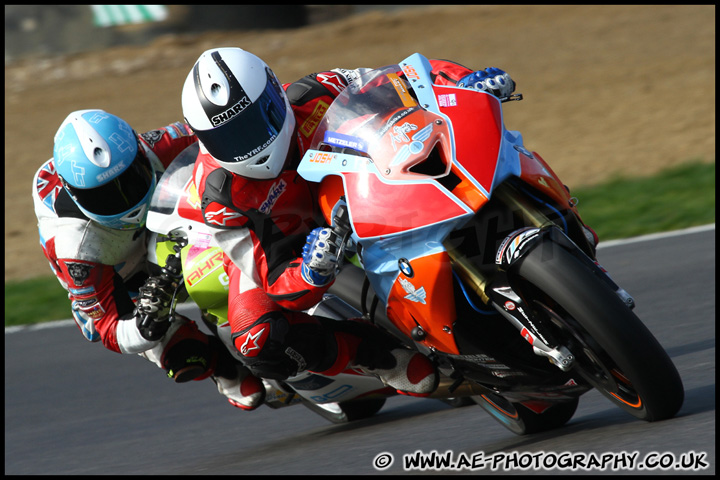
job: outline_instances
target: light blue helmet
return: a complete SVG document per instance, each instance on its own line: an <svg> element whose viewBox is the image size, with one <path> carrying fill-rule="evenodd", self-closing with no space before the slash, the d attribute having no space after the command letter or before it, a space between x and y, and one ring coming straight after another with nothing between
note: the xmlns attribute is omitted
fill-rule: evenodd
<svg viewBox="0 0 720 480"><path fill-rule="evenodd" d="M119 229L136 229L144 226L150 199L156 183L156 179L152 166L140 145L136 132L124 120L101 110L76 110L65 119L55 135L53 152L55 167L64 187L84 214L93 221L110 228Z"/></svg>

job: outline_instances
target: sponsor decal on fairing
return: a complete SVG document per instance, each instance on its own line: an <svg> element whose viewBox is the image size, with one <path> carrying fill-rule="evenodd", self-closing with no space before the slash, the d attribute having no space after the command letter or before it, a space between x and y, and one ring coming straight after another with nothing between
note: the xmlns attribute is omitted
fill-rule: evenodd
<svg viewBox="0 0 720 480"><path fill-rule="evenodd" d="M367 153L368 149L367 143L361 138L349 135L337 133L338 132L325 132L324 139L324 143L342 148L350 148L362 152Z"/></svg>
<svg viewBox="0 0 720 480"><path fill-rule="evenodd" d="M327 152L319 152L315 153L310 153L309 160L310 163L329 164L335 156L331 153Z"/></svg>
<svg viewBox="0 0 720 480"><path fill-rule="evenodd" d="M223 252L219 249L204 262L194 267L186 276L185 280L190 287L194 286L215 270L223 265Z"/></svg>
<svg viewBox="0 0 720 480"><path fill-rule="evenodd" d="M394 132L391 136L391 143L393 147L393 150L396 150L396 144L411 142L408 133L412 131L417 130L417 125L406 122L404 124L397 126L393 127L393 132Z"/></svg>
<svg viewBox="0 0 720 480"><path fill-rule="evenodd" d="M416 125L406 123L400 127L395 127L396 135L392 136L394 150L395 148L395 142L401 143L402 141L411 143L403 145L391 162L389 166L394 166L403 162L411 155L415 155L421 152L425 147L424 143L431 135L433 128L432 123L425 126L412 136L412 143L407 136L407 132L417 129Z"/></svg>
<svg viewBox="0 0 720 480"><path fill-rule="evenodd" d="M398 280L403 288L407 294L404 298L413 302L419 303L426 304L426 301L425 301L427 294L423 286L418 289L409 281L403 278L399 278Z"/></svg>
<svg viewBox="0 0 720 480"><path fill-rule="evenodd" d="M438 103L440 107L448 107L457 106L457 101L456 96L453 92L453 94L443 94L438 96Z"/></svg>
<svg viewBox="0 0 720 480"><path fill-rule="evenodd" d="M406 76L409 80L420 80L420 76L419 75L413 66L409 65L404 65L403 64L402 69Z"/></svg>

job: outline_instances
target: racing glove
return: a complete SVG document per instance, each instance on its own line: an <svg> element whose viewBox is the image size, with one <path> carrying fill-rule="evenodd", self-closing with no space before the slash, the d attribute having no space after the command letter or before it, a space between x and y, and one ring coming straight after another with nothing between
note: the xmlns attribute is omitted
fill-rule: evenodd
<svg viewBox="0 0 720 480"><path fill-rule="evenodd" d="M170 310L173 297L179 283L182 279L181 272L181 262L179 256L170 254L160 276L149 277L143 286L139 288L139 293L134 314L136 318L138 331L147 341L156 341L164 336L170 325Z"/></svg>
<svg viewBox="0 0 720 480"><path fill-rule="evenodd" d="M315 228L308 236L303 251L301 271L302 278L309 284L315 286L325 286L334 278L338 261L338 255L342 238L330 228Z"/></svg>
<svg viewBox="0 0 720 480"><path fill-rule="evenodd" d="M491 67L483 70L476 71L462 78L457 82L457 86L474 89L492 94L502 100L509 97L515 90L516 84L505 71L498 68Z"/></svg>

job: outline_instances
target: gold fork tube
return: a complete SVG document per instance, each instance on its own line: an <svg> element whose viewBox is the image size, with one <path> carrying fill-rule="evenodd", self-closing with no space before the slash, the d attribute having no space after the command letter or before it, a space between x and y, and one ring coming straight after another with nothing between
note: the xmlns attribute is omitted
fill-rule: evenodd
<svg viewBox="0 0 720 480"><path fill-rule="evenodd" d="M473 290L481 299L485 304L489 303L490 299L485 293L485 289L487 285L488 281L467 258L453 247L449 245L444 245L458 273L461 277Z"/></svg>
<svg viewBox="0 0 720 480"><path fill-rule="evenodd" d="M528 218L533 226L539 228L551 222L543 213L528 205L524 196L518 195L515 189L507 185L503 185L493 191L493 195L497 196L498 198L514 212L518 211Z"/></svg>
<svg viewBox="0 0 720 480"><path fill-rule="evenodd" d="M445 247L453 263L462 279L467 283L486 305L491 301L485 292L485 289L488 283L488 279L469 261L469 259L456 249L448 244ZM550 223L549 219L541 212L526 203L523 197L516 192L513 188L507 185L502 185L492 193L495 195L514 212L519 212L529 219L532 225L539 228Z"/></svg>

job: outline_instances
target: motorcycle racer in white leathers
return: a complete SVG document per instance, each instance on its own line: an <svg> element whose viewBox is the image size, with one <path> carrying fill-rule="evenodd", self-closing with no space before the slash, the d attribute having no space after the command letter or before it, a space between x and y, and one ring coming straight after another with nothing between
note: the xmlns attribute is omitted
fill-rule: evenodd
<svg viewBox="0 0 720 480"><path fill-rule="evenodd" d="M219 340L200 331L195 323L182 317L171 323L166 315L153 315L154 321L147 321L149 310L157 314L158 298L167 294L158 275L147 260L147 233L145 222L149 202L159 175L181 151L198 140L186 124L176 123L138 135L125 120L104 111L95 109L71 112L55 134L53 156L40 167L33 180L33 196L41 246L53 272L68 293L73 318L85 338L92 342L101 342L109 350L123 354L140 354L167 371L168 376L179 383L211 377L232 405L245 409L253 409L261 404L265 393L261 382L231 357ZM171 281L180 269L166 271Z"/></svg>

